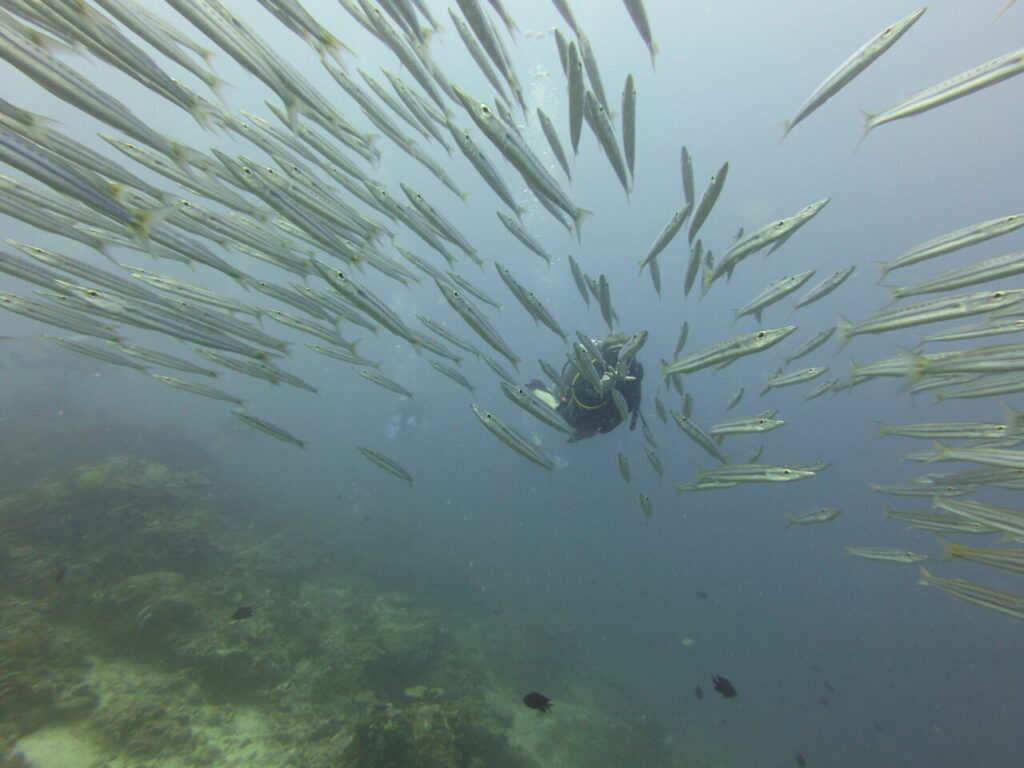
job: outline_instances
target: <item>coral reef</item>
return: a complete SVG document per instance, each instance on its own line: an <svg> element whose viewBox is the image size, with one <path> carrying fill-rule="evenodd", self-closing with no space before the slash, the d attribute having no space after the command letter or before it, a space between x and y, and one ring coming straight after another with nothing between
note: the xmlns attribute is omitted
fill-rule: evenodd
<svg viewBox="0 0 1024 768"><path fill-rule="evenodd" d="M410 768L525 768L534 764L520 751L509 747L504 736L511 718L502 720L492 712L449 702L417 702L403 709L383 705L356 724L353 737L341 756L340 768L387 768L391 766Z"/></svg>
<svg viewBox="0 0 1024 768"><path fill-rule="evenodd" d="M508 745L509 714L483 702L488 674L432 613L407 591L375 582L366 559L381 556L378 550L338 567L338 546L314 529L299 534L286 517L258 514L256 505L216 493L209 475L114 451L58 473L25 474L0 503L0 744L0 764L19 764L19 740L66 726L108 755L110 768L158 762L167 766L407 766L411 768L517 768L535 765L520 748ZM252 617L232 620L239 605L253 605Z"/></svg>

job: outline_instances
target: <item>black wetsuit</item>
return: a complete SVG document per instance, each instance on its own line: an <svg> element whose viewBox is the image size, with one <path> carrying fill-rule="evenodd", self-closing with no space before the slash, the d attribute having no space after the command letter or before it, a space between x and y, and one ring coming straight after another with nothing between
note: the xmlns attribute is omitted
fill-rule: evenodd
<svg viewBox="0 0 1024 768"><path fill-rule="evenodd" d="M576 439L590 436L596 433L608 433L624 420L615 404L610 391L602 395L577 371L559 400L557 410L569 425L577 431ZM623 396L631 417L630 428L634 430L640 407L643 366L634 359L630 363L627 374L634 381L620 381L615 387ZM602 349L606 364L613 369L618 361L618 354L621 344L609 349Z"/></svg>

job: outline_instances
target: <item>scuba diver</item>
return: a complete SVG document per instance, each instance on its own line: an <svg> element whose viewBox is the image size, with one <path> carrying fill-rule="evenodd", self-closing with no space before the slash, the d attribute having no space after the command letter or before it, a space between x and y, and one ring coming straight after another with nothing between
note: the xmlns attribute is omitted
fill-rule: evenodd
<svg viewBox="0 0 1024 768"><path fill-rule="evenodd" d="M611 391L618 390L624 400L626 410L630 417L630 430L634 430L640 413L641 389L644 367L632 357L623 365L619 366L619 353L631 339L624 334L614 332L601 341L592 343L594 350L600 353L601 359L590 357L599 379L596 384L572 362L567 363L562 372L564 391L558 394L552 393L538 380L531 381L529 387L536 396L558 412L574 432L569 442L574 442L611 431L623 421L624 417ZM635 353L646 339L646 331L633 338L639 340L639 344L631 344L631 355Z"/></svg>

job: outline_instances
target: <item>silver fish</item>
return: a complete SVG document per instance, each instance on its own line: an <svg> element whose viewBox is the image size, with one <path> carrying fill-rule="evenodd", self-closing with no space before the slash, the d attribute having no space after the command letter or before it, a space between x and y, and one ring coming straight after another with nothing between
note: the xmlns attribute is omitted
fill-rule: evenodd
<svg viewBox="0 0 1024 768"><path fill-rule="evenodd" d="M628 459L623 453L617 453L617 463L620 474L625 482L628 484L631 480L631 474Z"/></svg>
<svg viewBox="0 0 1024 768"><path fill-rule="evenodd" d="M1024 290L995 290L973 292L919 302L878 312L854 324L842 318L838 326L838 338L844 343L852 336L865 333L879 333L928 323L960 318L992 311L1019 304L1024 297Z"/></svg>
<svg viewBox="0 0 1024 768"><path fill-rule="evenodd" d="M413 393L398 383L375 370L364 368L356 367L352 369L362 377L381 387L410 398L414 397Z"/></svg>
<svg viewBox="0 0 1024 768"><path fill-rule="evenodd" d="M538 241L524 229L520 222L501 211L495 211L498 217L509 232L531 251L541 257L550 265L552 258Z"/></svg>
<svg viewBox="0 0 1024 768"><path fill-rule="evenodd" d="M703 349L663 366L663 377L679 373L690 373L712 365L728 362L742 356L762 351L776 344L796 330L796 325L773 329L763 329L735 337Z"/></svg>
<svg viewBox="0 0 1024 768"><path fill-rule="evenodd" d="M476 387L471 384L459 371L437 360L431 359L428 362L433 368L461 386L467 389L471 392L475 392Z"/></svg>
<svg viewBox="0 0 1024 768"><path fill-rule="evenodd" d="M1024 272L1024 249L1010 253L986 259L964 266L956 267L913 284L888 288L894 298L898 299L906 297L955 289L1015 276Z"/></svg>
<svg viewBox="0 0 1024 768"><path fill-rule="evenodd" d="M695 209L691 220L688 232L688 239L691 244L696 235L711 212L724 186L728 173L729 163L725 162L716 174L712 176Z"/></svg>
<svg viewBox="0 0 1024 768"><path fill-rule="evenodd" d="M484 315L475 306L471 304L461 291L447 282L437 281L436 285L449 304L478 335L490 346L509 360L515 368L520 358L513 352L506 342L491 325Z"/></svg>
<svg viewBox="0 0 1024 768"><path fill-rule="evenodd" d="M623 0L626 8L650 54L652 69L655 67L655 57L659 49L653 39L651 28L642 0Z"/></svg>
<svg viewBox="0 0 1024 768"><path fill-rule="evenodd" d="M764 381L760 394L763 396L768 390L797 384L812 380L822 375L828 371L828 367L820 366L813 366L787 374L779 374L769 378Z"/></svg>
<svg viewBox="0 0 1024 768"><path fill-rule="evenodd" d="M1006 234L1024 226L1024 213L1018 213L980 222L931 239L915 246L902 253L890 261L881 263L883 280L890 271L958 250Z"/></svg>
<svg viewBox="0 0 1024 768"><path fill-rule="evenodd" d="M154 378L169 386L194 394L200 395L205 397L234 403L238 405L243 405L244 401L219 389L195 382L156 374L152 374Z"/></svg>
<svg viewBox="0 0 1024 768"><path fill-rule="evenodd" d="M411 485L414 478L403 468L395 461L373 450L363 446L357 446L358 450L370 461L391 474L407 482Z"/></svg>
<svg viewBox="0 0 1024 768"><path fill-rule="evenodd" d="M1024 597L1014 594L979 585L960 579L945 579L934 576L921 565L918 584L937 587L955 597L999 612L1017 619L1024 619Z"/></svg>
<svg viewBox="0 0 1024 768"><path fill-rule="evenodd" d="M772 304L776 303L797 290L803 285L816 273L813 269L797 274L777 279L764 288L761 292L741 308L733 310L735 319L751 313L760 324L762 311Z"/></svg>
<svg viewBox="0 0 1024 768"><path fill-rule="evenodd" d="M626 162L632 183L635 176L634 170L635 166L636 109L636 92L632 74L628 74L622 96L622 110L621 119L623 139L623 148ZM631 0L639 4L640 0Z"/></svg>
<svg viewBox="0 0 1024 768"><path fill-rule="evenodd" d="M924 13L927 8L921 8L902 19L889 25L869 40L844 61L823 81L805 101L793 116L784 123L783 140L795 126L837 93L896 43Z"/></svg>
<svg viewBox="0 0 1024 768"><path fill-rule="evenodd" d="M581 32L577 30L577 39L580 55L584 65L591 88L598 102L606 114L611 112L608 100L605 95L596 57L587 37Z"/></svg>
<svg viewBox="0 0 1024 768"><path fill-rule="evenodd" d="M1018 49L921 91L905 100L879 113L865 113L865 135L874 128L882 124L921 113L963 97L1014 76L1024 72L1024 49Z"/></svg>
<svg viewBox="0 0 1024 768"><path fill-rule="evenodd" d="M680 155L680 163L685 202L691 204L695 203L694 196L695 192L694 187L694 175L692 158L686 146L682 145Z"/></svg>
<svg viewBox="0 0 1024 768"><path fill-rule="evenodd" d="M304 442L282 428L275 425L265 420L247 413L241 410L232 410L231 413L244 423L258 430L285 442L294 444L301 448L304 448Z"/></svg>
<svg viewBox="0 0 1024 768"><path fill-rule="evenodd" d="M640 271L669 245L689 216L692 209L692 204L688 203L674 213L649 249L647 255L640 261Z"/></svg>
<svg viewBox="0 0 1024 768"><path fill-rule="evenodd" d="M566 67L569 115L570 136L574 154L578 154L578 148L584 117L585 88L583 63L579 55L575 40L568 44Z"/></svg>
<svg viewBox="0 0 1024 768"><path fill-rule="evenodd" d="M557 412L533 393L530 389L508 381L502 381L499 386L508 399L542 422L563 433L571 435L573 431Z"/></svg>
<svg viewBox="0 0 1024 768"><path fill-rule="evenodd" d="M569 180L571 181L571 174L568 162L556 130L550 118L539 106L536 111L542 130L552 151Z"/></svg>
<svg viewBox="0 0 1024 768"><path fill-rule="evenodd" d="M470 406L481 423L496 437L504 444L530 461L548 470L552 469L554 465L553 460L541 451L517 431L502 422L493 414L474 404Z"/></svg>
<svg viewBox="0 0 1024 768"><path fill-rule="evenodd" d="M794 303L794 308L800 308L818 300L829 294L835 290L847 280L855 271L856 265L851 266L835 272L813 287L803 296Z"/></svg>
<svg viewBox="0 0 1024 768"><path fill-rule="evenodd" d="M517 204L514 197L499 173L488 158L481 151L473 141L468 132L449 121L447 124L452 135L460 149L488 185L495 193L513 212L518 218L524 209Z"/></svg>
<svg viewBox="0 0 1024 768"><path fill-rule="evenodd" d="M841 509L830 507L816 507L796 513L786 514L787 521L786 526L787 528L793 525L808 525L829 522L836 519L841 513Z"/></svg>
<svg viewBox="0 0 1024 768"><path fill-rule="evenodd" d="M589 308L590 300L590 295L584 275L578 264L570 253L568 258L573 278L579 292Z"/></svg>
<svg viewBox="0 0 1024 768"><path fill-rule="evenodd" d="M613 128L607 110L594 95L593 91L587 90L584 99L584 117L593 132L627 195L631 189L624 161L618 147Z"/></svg>
<svg viewBox="0 0 1024 768"><path fill-rule="evenodd" d="M906 564L918 563L928 559L928 556L903 549L894 547L866 546L845 546L843 555L851 555L867 559Z"/></svg>

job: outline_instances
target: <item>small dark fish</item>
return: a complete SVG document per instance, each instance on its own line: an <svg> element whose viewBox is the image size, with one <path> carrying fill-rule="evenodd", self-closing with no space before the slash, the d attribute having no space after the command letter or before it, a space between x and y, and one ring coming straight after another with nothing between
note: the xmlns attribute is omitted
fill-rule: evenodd
<svg viewBox="0 0 1024 768"><path fill-rule="evenodd" d="M822 685L825 689L831 693L834 693L835 689L833 685L827 681L823 681Z"/></svg>
<svg viewBox="0 0 1024 768"><path fill-rule="evenodd" d="M711 678L714 684L714 689L726 698L731 698L737 696L737 691L731 682L727 679L721 676L716 675Z"/></svg>
<svg viewBox="0 0 1024 768"><path fill-rule="evenodd" d="M799 752L795 754L795 761L797 765L802 767L807 765L806 759L803 754Z"/></svg>
<svg viewBox="0 0 1024 768"><path fill-rule="evenodd" d="M55 582L59 583L63 582L67 574L67 566L61 565L57 570L55 576Z"/></svg>
<svg viewBox="0 0 1024 768"><path fill-rule="evenodd" d="M703 698L703 694L702 687L698 684L695 689L695 695L698 700L702 700Z"/></svg>
<svg viewBox="0 0 1024 768"><path fill-rule="evenodd" d="M873 724L876 731L881 732L883 729L881 724L876 720L877 721L873 721Z"/></svg>
<svg viewBox="0 0 1024 768"><path fill-rule="evenodd" d="M694 592L695 596L702 599L706 599L708 596L706 592L702 590L698 590Z"/></svg>
<svg viewBox="0 0 1024 768"><path fill-rule="evenodd" d="M532 692L523 697L523 701L526 706L544 713L548 712L551 707L550 699L539 693Z"/></svg>
<svg viewBox="0 0 1024 768"><path fill-rule="evenodd" d="M244 606L237 609L232 615L232 621L238 621L247 619L253 616L254 610L252 606Z"/></svg>

